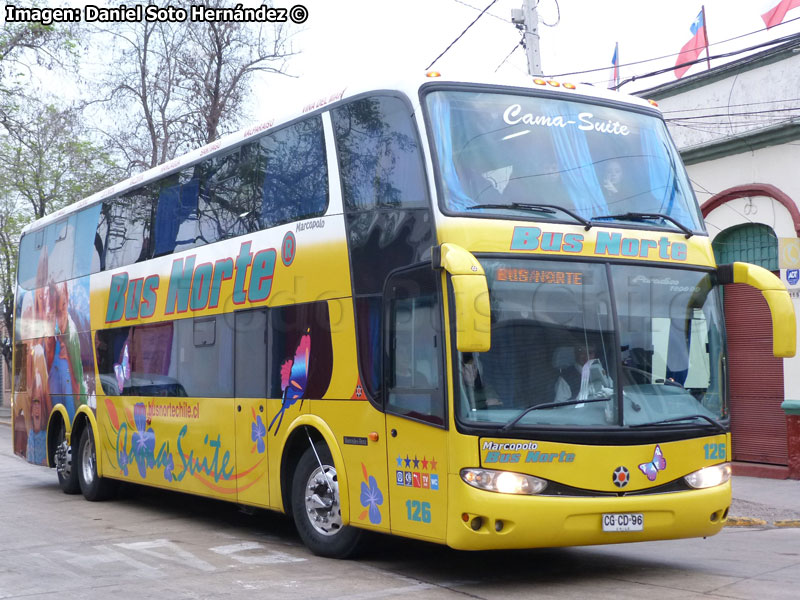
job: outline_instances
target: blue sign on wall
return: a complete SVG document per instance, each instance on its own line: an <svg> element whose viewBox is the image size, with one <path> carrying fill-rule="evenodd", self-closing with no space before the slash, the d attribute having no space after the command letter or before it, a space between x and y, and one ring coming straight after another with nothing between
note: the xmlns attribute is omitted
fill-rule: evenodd
<svg viewBox="0 0 800 600"><path fill-rule="evenodd" d="M787 282L791 285L796 285L800 279L800 269L787 269L786 274L786 278Z"/></svg>

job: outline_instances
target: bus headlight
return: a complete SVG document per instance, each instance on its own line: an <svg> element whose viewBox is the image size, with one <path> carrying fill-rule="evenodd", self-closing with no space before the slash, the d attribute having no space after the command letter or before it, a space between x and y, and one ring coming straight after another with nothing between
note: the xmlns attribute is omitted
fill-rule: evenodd
<svg viewBox="0 0 800 600"><path fill-rule="evenodd" d="M713 487L723 484L730 480L732 469L730 462L717 465L711 466L694 472L684 477L685 480L692 488L701 489Z"/></svg>
<svg viewBox="0 0 800 600"><path fill-rule="evenodd" d="M506 494L533 495L541 493L548 485L545 480L532 476L513 472L474 468L466 468L461 470L460 474L464 482L478 489Z"/></svg>

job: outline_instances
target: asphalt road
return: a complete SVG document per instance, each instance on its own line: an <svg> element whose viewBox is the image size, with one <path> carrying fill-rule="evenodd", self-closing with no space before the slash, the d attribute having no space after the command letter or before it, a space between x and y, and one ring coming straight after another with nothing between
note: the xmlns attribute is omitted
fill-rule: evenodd
<svg viewBox="0 0 800 600"><path fill-rule="evenodd" d="M54 471L29 465L11 454L10 428L0 425L0 598L42 599L47 598L125 599L160 596L172 599L220 598L319 599L422 598L477 598L510 600L518 598L703 599L795 599L800 585L800 528L727 528L714 538L609 546L505 552L466 553L398 538L376 537L358 560L340 561L317 558L305 550L286 517L263 511L247 514L233 505L180 494L137 488L120 499L96 504L59 492Z"/></svg>

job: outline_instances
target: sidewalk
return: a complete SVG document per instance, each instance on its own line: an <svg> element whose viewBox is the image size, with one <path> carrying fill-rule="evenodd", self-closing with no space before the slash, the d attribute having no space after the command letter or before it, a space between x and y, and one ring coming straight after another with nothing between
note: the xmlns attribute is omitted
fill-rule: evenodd
<svg viewBox="0 0 800 600"><path fill-rule="evenodd" d="M800 527L800 480L783 480L738 476L734 476L732 484L733 488L733 500L728 520L728 526L755 526Z"/></svg>

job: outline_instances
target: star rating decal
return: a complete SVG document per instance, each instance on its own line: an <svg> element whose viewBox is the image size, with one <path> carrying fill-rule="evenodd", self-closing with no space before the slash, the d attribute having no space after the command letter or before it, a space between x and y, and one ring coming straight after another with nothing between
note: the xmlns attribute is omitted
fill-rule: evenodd
<svg viewBox="0 0 800 600"><path fill-rule="evenodd" d="M427 459L427 455L423 455L422 459L415 453L412 459L409 452L404 456L400 454L396 458L397 467L396 474L396 485L404 487L411 487L423 489L429 489L435 491L439 489L439 475L431 472L437 470L438 463L434 457ZM415 470L404 470L413 468Z"/></svg>

